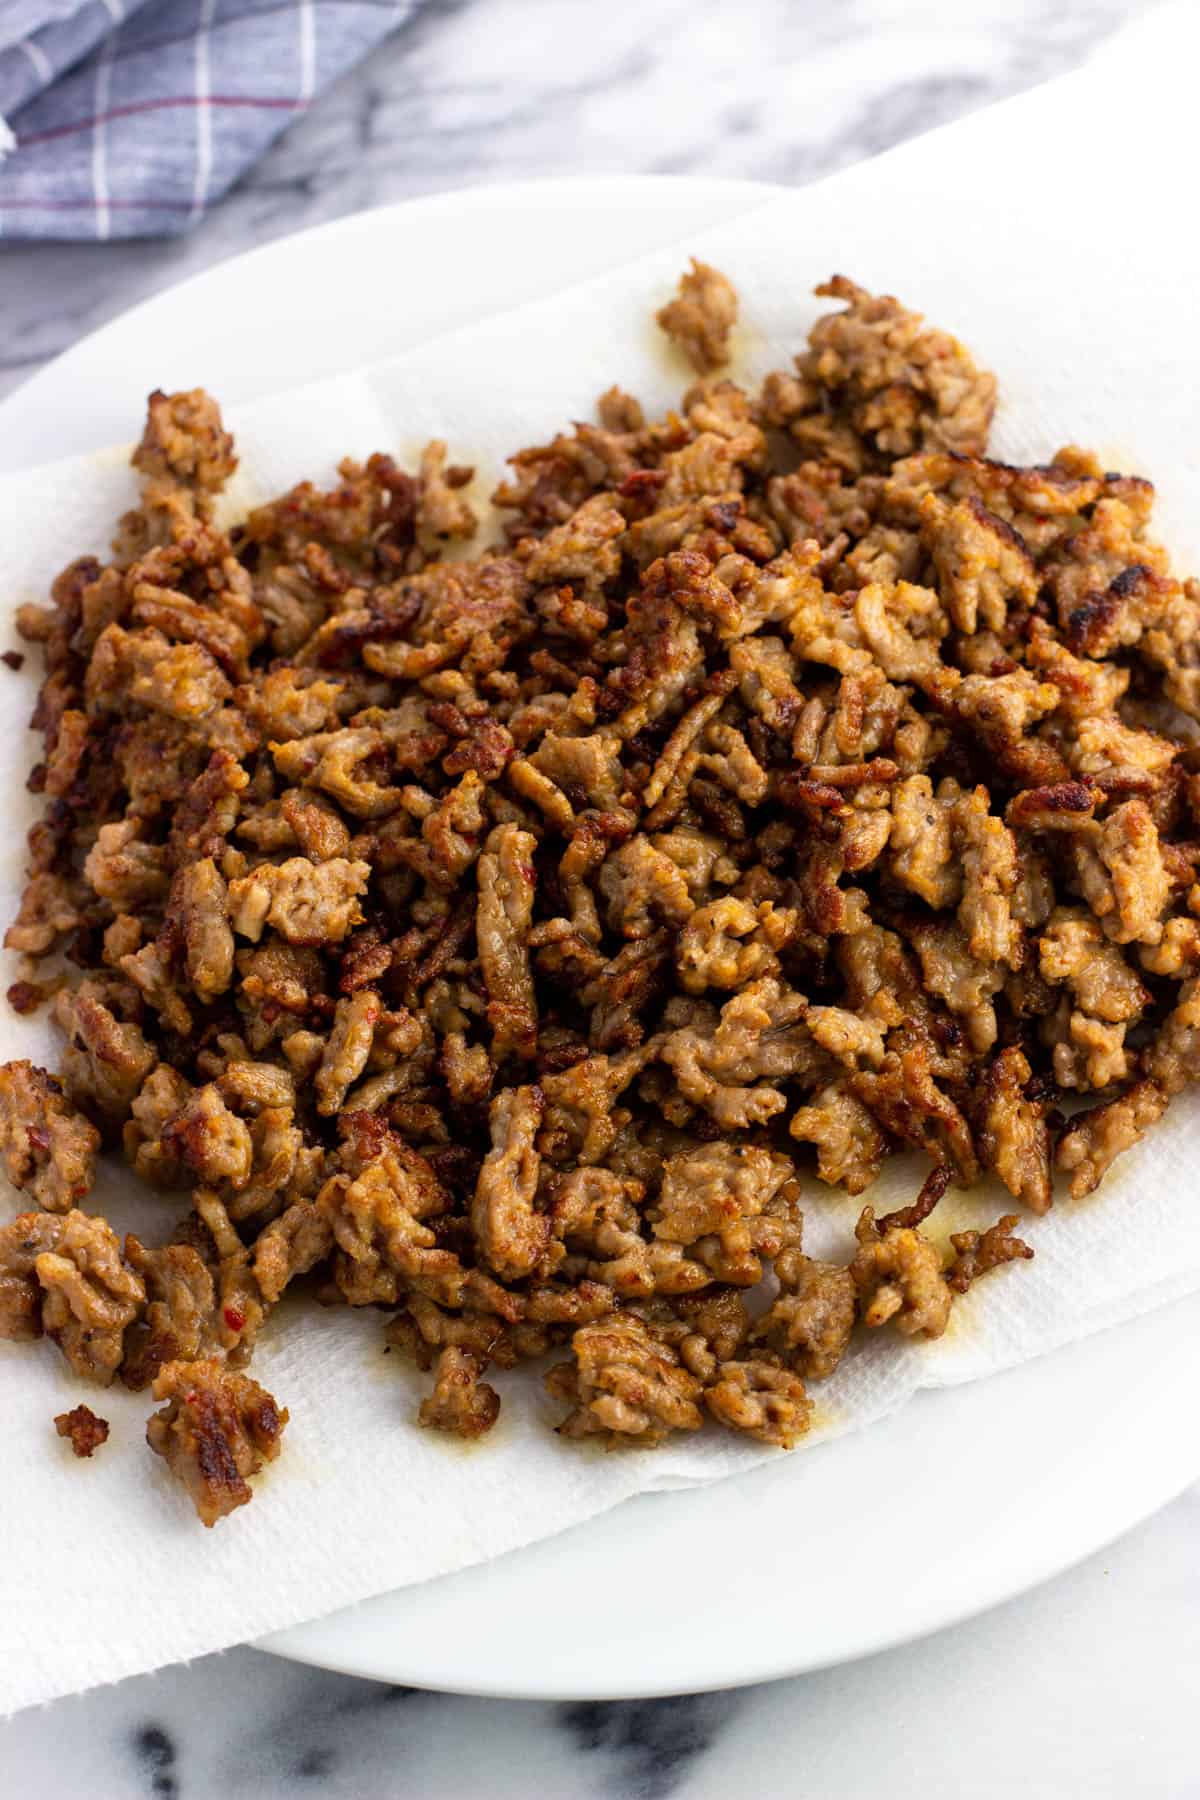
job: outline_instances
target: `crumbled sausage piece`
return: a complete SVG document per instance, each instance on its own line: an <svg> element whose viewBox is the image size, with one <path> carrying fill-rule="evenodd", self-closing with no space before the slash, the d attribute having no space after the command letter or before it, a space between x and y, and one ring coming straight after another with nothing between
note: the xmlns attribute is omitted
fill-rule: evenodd
<svg viewBox="0 0 1200 1800"><path fill-rule="evenodd" d="M210 1186L226 1183L235 1190L245 1187L250 1178L253 1159L253 1142L248 1125L229 1108L216 1084L209 1083L192 1091L163 1133L164 1145L177 1156L180 1164L191 1172L195 1179Z"/></svg>
<svg viewBox="0 0 1200 1800"><path fill-rule="evenodd" d="M1126 725L1115 715L1094 715L1081 719L1075 729L1074 742L1066 748L1073 769L1082 777L1103 778L1107 784L1127 784L1132 787L1152 788L1174 760L1177 747L1166 739L1150 732L1135 730Z"/></svg>
<svg viewBox="0 0 1200 1800"><path fill-rule="evenodd" d="M337 1002L332 1027L314 1078L319 1113L327 1115L338 1113L343 1106L349 1089L366 1068L373 1044L376 1029L384 1010L378 995L373 990L365 988Z"/></svg>
<svg viewBox="0 0 1200 1800"><path fill-rule="evenodd" d="M203 1524L208 1528L253 1497L247 1480L279 1455L281 1434L290 1416L256 1380L224 1369L218 1359L170 1362L160 1371L153 1385L154 1398L167 1402L147 1423L147 1440L152 1450L164 1457L173 1474L182 1481Z"/></svg>
<svg viewBox="0 0 1200 1800"><path fill-rule="evenodd" d="M1040 973L1046 982L1068 986L1081 1011L1110 1023L1136 1021L1151 998L1117 946L1109 941L1095 919L1082 909L1057 907L1048 921L1038 942Z"/></svg>
<svg viewBox="0 0 1200 1800"><path fill-rule="evenodd" d="M118 967L159 1017L163 1026L183 1037L189 1036L193 1028L193 1012L184 1000L175 978L170 936L166 928L155 940L120 956Z"/></svg>
<svg viewBox="0 0 1200 1800"><path fill-rule="evenodd" d="M168 882L165 847L144 843L139 837L137 820L102 825L84 865L84 876L98 896L124 911L137 911L165 898Z"/></svg>
<svg viewBox="0 0 1200 1800"><path fill-rule="evenodd" d="M320 789L348 813L363 819L382 818L402 805L402 789L374 778L370 771L388 764L388 740L381 730L360 726L291 741L275 746L273 754L276 767L286 779L306 782Z"/></svg>
<svg viewBox="0 0 1200 1800"><path fill-rule="evenodd" d="M585 1279L605 1284L605 1289L625 1299L645 1299L657 1293L681 1295L709 1286L711 1271L695 1258L685 1256L681 1245L645 1237L639 1209L643 1184L622 1179L608 1170L584 1166L564 1176L556 1188L550 1223L552 1238L543 1261L552 1270L583 1256Z"/></svg>
<svg viewBox="0 0 1200 1800"><path fill-rule="evenodd" d="M965 1293L973 1282L993 1269L1011 1261L1032 1258L1035 1252L1022 1240L1011 1234L1018 1221L1016 1214L1006 1215L982 1232L974 1230L951 1234L951 1243L955 1252L954 1258L946 1273L947 1284L957 1293Z"/></svg>
<svg viewBox="0 0 1200 1800"><path fill-rule="evenodd" d="M202 389L168 395L158 389L150 395L146 427L132 460L142 479L144 501L161 504L164 491L184 489L193 502L197 516L206 517L209 499L221 491L236 466L232 438L224 429L218 408Z"/></svg>
<svg viewBox="0 0 1200 1800"><path fill-rule="evenodd" d="M730 648L730 665L739 678L739 691L746 706L761 717L773 730L790 735L804 707L804 700L796 684L799 673L797 662L779 637L767 635L742 639Z"/></svg>
<svg viewBox="0 0 1200 1800"><path fill-rule="evenodd" d="M1019 879L1015 838L1002 821L989 814L987 789L977 789L963 796L956 809L956 833L962 850L963 896L958 909L958 919L966 935L971 955L984 963L1003 962L1015 970L1022 961L1022 934L1012 908L1012 897Z"/></svg>
<svg viewBox="0 0 1200 1800"><path fill-rule="evenodd" d="M283 665L266 671L247 696L248 711L267 741L279 743L302 738L310 738L337 725L336 705L343 684L294 667Z"/></svg>
<svg viewBox="0 0 1200 1800"><path fill-rule="evenodd" d="M501 824L489 836L478 866L478 894L476 933L481 967L488 992L488 1016L493 1032L492 1054L498 1064L510 1052L529 1059L536 1049L537 1011L527 946L535 889L532 856L537 843L532 835L511 824Z"/></svg>
<svg viewBox="0 0 1200 1800"><path fill-rule="evenodd" d="M4 946L11 950L35 956L45 955L62 935L75 929L82 923L81 904L75 888L64 876L49 870L38 870L31 875L24 888L18 913L4 935Z"/></svg>
<svg viewBox="0 0 1200 1800"><path fill-rule="evenodd" d="M641 1044L646 1034L643 1019L669 983L670 946L669 934L661 930L650 938L629 941L578 990L581 1003L592 1008L588 1040L599 1049L606 1051Z"/></svg>
<svg viewBox="0 0 1200 1800"><path fill-rule="evenodd" d="M620 805L626 782L618 751L620 746L612 737L603 735L567 736L548 730L529 759L530 764L563 792L570 807L586 804L602 812L614 812Z"/></svg>
<svg viewBox="0 0 1200 1800"><path fill-rule="evenodd" d="M181 1185L183 1178L177 1141L167 1134L191 1094L191 1086L180 1074L160 1063L148 1076L130 1106L130 1116L123 1129L123 1144L126 1156L137 1174L154 1185L169 1188Z"/></svg>
<svg viewBox="0 0 1200 1800"><path fill-rule="evenodd" d="M676 341L700 374L706 374L728 361L728 340L738 314L737 294L731 283L716 268L692 258L690 271L681 276L677 297L660 309L656 316L660 328Z"/></svg>
<svg viewBox="0 0 1200 1800"><path fill-rule="evenodd" d="M1004 970L993 961L983 961L973 954L967 935L960 924L922 921L913 926L908 934L919 957L926 989L944 1003L950 1013L962 1019L972 1050L983 1055L996 1043L998 1027L993 998L1004 985Z"/></svg>
<svg viewBox="0 0 1200 1800"><path fill-rule="evenodd" d="M1023 785L1037 785L1062 779L1068 766L1052 745L1034 734L1034 726L1059 706L1059 690L1051 682L1038 682L1030 672L1020 667L996 676L972 673L956 682L945 673L930 676L927 689L932 704L976 738L1003 777Z"/></svg>
<svg viewBox="0 0 1200 1800"><path fill-rule="evenodd" d="M290 945L321 945L341 941L364 917L358 899L366 890L372 872L368 862L337 857L318 865L303 857L293 857L277 866L262 864L250 874L230 881L229 890L233 929L257 944L266 926L274 927Z"/></svg>
<svg viewBox="0 0 1200 1800"><path fill-rule="evenodd" d="M309 1200L298 1198L260 1232L254 1247L254 1276L265 1301L274 1305L294 1278L307 1273L328 1256L334 1244L334 1233L327 1214Z"/></svg>
<svg viewBox="0 0 1200 1800"><path fill-rule="evenodd" d="M545 1110L545 1095L537 1085L507 1090L492 1101L489 1113L492 1147L481 1168L472 1205L472 1220L479 1248L501 1280L511 1280L531 1273L549 1237L549 1221L534 1210L540 1163L535 1138Z"/></svg>
<svg viewBox="0 0 1200 1800"><path fill-rule="evenodd" d="M720 1365L736 1358L749 1334L751 1320L740 1291L734 1287L713 1287L709 1285L696 1294L679 1296L670 1310L671 1316L665 1325L649 1318L658 1336L677 1350L685 1367L702 1381L709 1382L715 1378Z"/></svg>
<svg viewBox="0 0 1200 1800"><path fill-rule="evenodd" d="M1200 979L1193 977L1184 983L1179 992L1177 1003L1167 1017L1146 1055L1147 1074L1169 1095L1176 1095L1200 1073Z"/></svg>
<svg viewBox="0 0 1200 1800"><path fill-rule="evenodd" d="M160 567L152 556L144 560L126 579L126 585L132 588L133 602L131 617L139 623L158 629L170 639L198 644L209 653L231 679L245 673L251 638L257 634L249 614L243 613L241 623L174 590L140 578L141 571Z"/></svg>
<svg viewBox="0 0 1200 1800"><path fill-rule="evenodd" d="M442 1065L447 1087L453 1101L461 1105L479 1102L488 1098L493 1077L492 1060L483 1044L469 1045L462 1031L450 1031L443 1040Z"/></svg>
<svg viewBox="0 0 1200 1800"><path fill-rule="evenodd" d="M684 1246L722 1282L749 1286L761 1279L762 1265L754 1250L752 1222L795 1175L788 1158L747 1145L716 1142L666 1160L660 1194L653 1216L653 1232L659 1240Z"/></svg>
<svg viewBox="0 0 1200 1800"><path fill-rule="evenodd" d="M874 1222L877 1233L884 1234L894 1229L919 1227L928 1218L942 1200L950 1184L950 1171L945 1164L934 1164L922 1184L915 1202L886 1214Z"/></svg>
<svg viewBox="0 0 1200 1800"><path fill-rule="evenodd" d="M855 659L838 658L834 664L847 673L865 673L866 665L862 659L869 654L892 681L932 679L940 667L937 638L945 627L945 617L933 591L903 581L889 586L874 581L860 588L854 599L853 615L856 634L863 647Z"/></svg>
<svg viewBox="0 0 1200 1800"><path fill-rule="evenodd" d="M641 1447L653 1447L675 1430L699 1430L702 1419L697 1403L702 1394L702 1384L682 1367L673 1351L652 1339L643 1322L626 1315L577 1330L571 1339L572 1361L554 1366L545 1379L551 1395L570 1404L573 1409L557 1430L570 1438L604 1434L610 1443L631 1442Z"/></svg>
<svg viewBox="0 0 1200 1800"><path fill-rule="evenodd" d="M995 402L995 378L978 370L964 347L945 332L924 329L921 315L906 311L892 296L875 297L840 275L816 289L846 302L846 310L825 315L810 332L810 349L797 359L801 392L799 407L787 423L805 454L846 465L858 474L865 455L899 458L921 448L943 448L969 456L983 452Z"/></svg>
<svg viewBox="0 0 1200 1800"><path fill-rule="evenodd" d="M728 1361L721 1364L717 1381L704 1389L704 1403L715 1418L725 1426L777 1447L790 1450L809 1428L812 1408L802 1381L796 1374L768 1360Z"/></svg>
<svg viewBox="0 0 1200 1800"><path fill-rule="evenodd" d="M972 496L951 504L931 493L919 504L924 539L940 578L939 586L957 630L973 634L981 625L996 633L1006 630L1010 606L1030 610L1037 598L1039 584L1033 560L1018 532Z"/></svg>
<svg viewBox="0 0 1200 1800"><path fill-rule="evenodd" d="M658 920L674 927L686 923L694 909L685 878L675 863L646 837L639 834L608 856L599 875L598 887L607 904L609 925L627 938L646 937Z"/></svg>
<svg viewBox="0 0 1200 1800"><path fill-rule="evenodd" d="M615 542L624 532L626 522L607 494L601 493L587 500L562 524L554 527L538 540L527 540L518 548L524 559L525 576L535 585L578 583L585 595L595 592L618 571L621 556Z"/></svg>
<svg viewBox="0 0 1200 1800"><path fill-rule="evenodd" d="M234 690L214 657L199 644L182 644L161 648L152 641L158 634L130 634L144 638L148 650L153 643L154 655L144 654L139 646L127 692L131 701L187 725L209 721Z"/></svg>
<svg viewBox="0 0 1200 1800"><path fill-rule="evenodd" d="M177 1239L195 1245L213 1269L217 1303L213 1323L218 1346L224 1351L231 1366L243 1366L251 1355L258 1332L268 1311L252 1273L250 1255L221 1196L212 1189L197 1188L194 1192L195 1220L194 1231L187 1222L176 1234Z"/></svg>
<svg viewBox="0 0 1200 1800"><path fill-rule="evenodd" d="M224 851L227 839L237 820L243 794L249 786L249 776L230 751L218 748L213 750L204 769L188 784L174 813L168 838L168 858L173 868L183 867L193 857L218 856Z"/></svg>
<svg viewBox="0 0 1200 1800"><path fill-rule="evenodd" d="M461 491L471 479L472 470L460 467L446 467L447 447L443 441L433 439L421 454L415 524L418 544L429 556L437 556L448 541L470 539L476 528L477 520L475 512Z"/></svg>
<svg viewBox="0 0 1200 1800"><path fill-rule="evenodd" d="M494 1388L481 1379L487 1364L483 1360L469 1351L450 1345L440 1351L436 1366L433 1392L419 1406L419 1420L422 1425L468 1439L478 1438L491 1429L499 1415L500 1399Z"/></svg>
<svg viewBox="0 0 1200 1800"><path fill-rule="evenodd" d="M884 1056L884 1029L877 1020L859 1015L844 1008L830 1007L809 1007L806 1017L808 1027L816 1043L838 1062L851 1069L859 1068L860 1062L877 1068Z"/></svg>
<svg viewBox="0 0 1200 1800"><path fill-rule="evenodd" d="M14 1186L27 1192L36 1204L49 1212L66 1213L91 1192L100 1137L94 1126L66 1102L57 1079L23 1059L0 1065L0 1147L7 1175Z"/></svg>
<svg viewBox="0 0 1200 1800"><path fill-rule="evenodd" d="M1125 1079L1129 1071L1129 1059L1125 1046L1126 1026L1123 1022L1109 1024L1071 1007L1069 1000L1063 1000L1055 1011L1042 1020L1041 1039L1051 1047L1054 1078L1060 1088L1075 1090L1102 1089Z"/></svg>
<svg viewBox="0 0 1200 1800"><path fill-rule="evenodd" d="M406 1308L387 1327L388 1344L399 1349L426 1371L434 1365L434 1352L451 1346L468 1352L499 1367L511 1368L520 1360L542 1356L550 1344L549 1334L539 1326L527 1324L521 1304L483 1277L472 1277L464 1286L464 1299L479 1298L481 1305L464 1305L460 1311L449 1311L427 1297L415 1293L408 1297Z"/></svg>
<svg viewBox="0 0 1200 1800"><path fill-rule="evenodd" d="M786 1107L786 1098L771 1082L810 1070L817 1058L805 1022L808 1002L773 977L764 977L743 989L722 1007L719 1023L707 1032L688 1025L668 1034L660 1051L687 1099L703 1107L722 1129L746 1129L765 1122Z"/></svg>
<svg viewBox="0 0 1200 1800"><path fill-rule="evenodd" d="M783 1290L750 1332L751 1343L762 1344L783 1358L788 1366L810 1380L825 1379L837 1367L848 1347L855 1320L856 1302L855 1280L849 1269L797 1255L789 1257L780 1277Z"/></svg>
<svg viewBox="0 0 1200 1800"><path fill-rule="evenodd" d="M704 748L695 765L697 771L710 773L718 785L745 806L756 807L766 799L770 786L769 774L753 754L743 734L734 727L717 721L707 727L703 737ZM706 790L704 784L697 782L697 794Z"/></svg>
<svg viewBox="0 0 1200 1800"><path fill-rule="evenodd" d="M62 1057L61 1076L68 1095L78 1103L116 1123L126 1118L133 1100L158 1058L136 1024L119 1020L100 997L100 990L88 980L73 992L62 991L55 997L54 1014L68 1041Z"/></svg>
<svg viewBox="0 0 1200 1800"><path fill-rule="evenodd" d="M151 1385L165 1364L178 1360L189 1363L205 1354L213 1327L215 1292L211 1271L195 1248L186 1244L169 1244L157 1250L149 1250L131 1233L125 1240L125 1259L145 1283L147 1303L142 1314L127 1328L120 1377L125 1386L136 1391Z"/></svg>
<svg viewBox="0 0 1200 1800"><path fill-rule="evenodd" d="M568 1155L584 1165L601 1162L608 1153L617 1134L618 1122L614 1117L614 1103L650 1060L658 1047L655 1039L644 1046L615 1055L590 1055L563 1072L545 1077L541 1084L546 1104L546 1125L539 1143L543 1153L564 1161Z"/></svg>
<svg viewBox="0 0 1200 1800"><path fill-rule="evenodd" d="M313 948L294 948L286 943L268 940L260 949L239 951L236 959L242 990L250 1001L295 1015L307 1014L324 989L324 973L320 959Z"/></svg>
<svg viewBox="0 0 1200 1800"><path fill-rule="evenodd" d="M815 1144L818 1152L818 1177L829 1185L843 1187L850 1196L862 1193L877 1176L888 1146L871 1112L840 1080L821 1088L807 1105L799 1107L788 1126L792 1137Z"/></svg>
<svg viewBox="0 0 1200 1800"><path fill-rule="evenodd" d="M1176 916L1168 919L1165 924L1162 938L1157 945L1143 945L1139 947L1138 959L1142 968L1152 974L1182 980L1193 974L1200 964L1200 922L1192 918Z"/></svg>
<svg viewBox="0 0 1200 1800"><path fill-rule="evenodd" d="M1107 934L1118 944L1133 942L1157 944L1162 935L1162 914L1169 898L1170 878L1162 856L1158 830L1144 801L1131 799L1113 809L1092 841L1078 839L1075 844L1077 875L1084 896Z"/></svg>
<svg viewBox="0 0 1200 1800"><path fill-rule="evenodd" d="M0 1340L18 1341L36 1338L42 1334L42 1294L36 1274L37 1259L42 1253L57 1248L64 1228L62 1218L56 1214L30 1212L21 1214L0 1228Z"/></svg>
<svg viewBox="0 0 1200 1800"><path fill-rule="evenodd" d="M427 1291L435 1298L445 1295L459 1299L463 1275L462 1265L452 1252L438 1248L435 1233L424 1221L445 1211L449 1200L426 1160L395 1136L387 1133L377 1155L354 1173L334 1175L322 1188L316 1204L329 1224L339 1255L335 1263L335 1280L344 1297L353 1305L380 1304L396 1305L408 1287Z"/></svg>
<svg viewBox="0 0 1200 1800"><path fill-rule="evenodd" d="M955 904L961 895L962 869L953 854L953 829L957 790L955 783L949 793L935 795L928 775L913 774L897 784L892 793L893 823L890 838L889 866L895 880L937 909Z"/></svg>
<svg viewBox="0 0 1200 1800"><path fill-rule="evenodd" d="M777 907L768 900L754 906L731 895L703 904L691 914L679 935L676 959L682 985L689 993L702 993L706 988L736 989L778 968L778 952L798 927L798 913L793 909Z"/></svg>
<svg viewBox="0 0 1200 1800"><path fill-rule="evenodd" d="M122 1360L124 1334L144 1303L146 1292L142 1278L122 1261L120 1243L106 1221L73 1210L61 1218L61 1230L53 1244L36 1256L33 1269L42 1292L41 1321L46 1334L56 1341L76 1374L108 1386Z"/></svg>
<svg viewBox="0 0 1200 1800"><path fill-rule="evenodd" d="M1029 1096L1032 1071L1028 1058L1018 1046L1001 1049L990 1065L984 1079L976 1141L983 1166L998 1176L1015 1198L1022 1200L1034 1213L1046 1213L1052 1204L1050 1159L1051 1147L1043 1102Z"/></svg>
<svg viewBox="0 0 1200 1800"><path fill-rule="evenodd" d="M1044 620L1031 620L1028 661L1061 689L1060 710L1074 718L1081 719L1109 712L1129 689L1130 671L1118 665L1079 657L1053 635Z"/></svg>
<svg viewBox="0 0 1200 1800"><path fill-rule="evenodd" d="M181 934L186 972L190 986L202 1001L211 1001L229 988L234 972L234 938L229 922L228 890L224 879L211 856L181 868L173 883L168 916L174 920Z"/></svg>
<svg viewBox="0 0 1200 1800"><path fill-rule="evenodd" d="M969 1127L957 1102L934 1080L927 1048L919 1043L899 1051L888 1051L879 1070L861 1070L848 1078L851 1091L871 1110L879 1124L893 1136L952 1164L958 1185L970 1186L978 1175L978 1163Z"/></svg>
<svg viewBox="0 0 1200 1800"><path fill-rule="evenodd" d="M454 888L479 855L485 820L483 805L484 784L475 770L468 769L440 803L431 806L422 819L420 839L403 841L397 849L418 873L439 887Z"/></svg>
<svg viewBox="0 0 1200 1800"><path fill-rule="evenodd" d="M243 1115L253 1118L270 1108L288 1107L294 1104L296 1093L294 1080L288 1071L269 1062L255 1062L238 1057L227 1064L217 1083L223 1098Z"/></svg>
<svg viewBox="0 0 1200 1800"><path fill-rule="evenodd" d="M1071 1198L1082 1198L1096 1188L1116 1157L1141 1140L1147 1130L1161 1118L1169 1103L1169 1096L1155 1081L1147 1079L1136 1082L1116 1099L1074 1117L1058 1144L1055 1156L1056 1168L1070 1176Z"/></svg>
<svg viewBox="0 0 1200 1800"><path fill-rule="evenodd" d="M855 1229L859 1247L849 1269L858 1292L861 1315L868 1327L879 1327L891 1321L904 1334L937 1338L946 1330L953 1296L943 1276L938 1251L916 1228L893 1228L879 1234L871 1207L865 1208Z"/></svg>
<svg viewBox="0 0 1200 1800"><path fill-rule="evenodd" d="M72 791L80 772L88 747L89 722L86 714L73 708L66 708L59 721L57 737L46 763L44 792L54 798L64 798Z"/></svg>
<svg viewBox="0 0 1200 1800"><path fill-rule="evenodd" d="M83 1403L70 1410L55 1416L54 1423L58 1437L69 1439L74 1455L79 1458L90 1458L96 1449L108 1439L110 1429L107 1421L97 1416Z"/></svg>
<svg viewBox="0 0 1200 1800"><path fill-rule="evenodd" d="M304 1145L304 1133L295 1123L295 1111L291 1105L264 1107L248 1121L252 1151L250 1177L244 1186L228 1193L226 1197L231 1216L239 1224L255 1218L261 1223L278 1211L286 1197L301 1198L317 1190L323 1170L324 1150Z"/></svg>

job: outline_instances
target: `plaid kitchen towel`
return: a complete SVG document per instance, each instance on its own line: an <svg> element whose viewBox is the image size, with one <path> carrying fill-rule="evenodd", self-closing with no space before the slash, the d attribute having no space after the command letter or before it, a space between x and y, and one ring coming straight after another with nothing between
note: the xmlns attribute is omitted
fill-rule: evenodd
<svg viewBox="0 0 1200 1800"><path fill-rule="evenodd" d="M0 238L98 239L171 235L188 230L311 101L419 7L420 0L0 0Z"/></svg>

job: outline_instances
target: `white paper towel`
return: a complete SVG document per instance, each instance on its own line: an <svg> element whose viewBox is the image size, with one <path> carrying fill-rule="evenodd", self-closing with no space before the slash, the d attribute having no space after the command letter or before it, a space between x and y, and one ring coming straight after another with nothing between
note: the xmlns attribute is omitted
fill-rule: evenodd
<svg viewBox="0 0 1200 1800"><path fill-rule="evenodd" d="M596 395L616 379L654 408L672 403L689 378L651 321L692 251L726 269L743 296L736 373L752 378L787 362L819 309L810 289L835 269L894 292L961 336L1002 381L996 453L1042 460L1065 440L1096 446L1107 462L1154 475L1162 534L1182 566L1200 568L1200 473L1191 399L1200 369L1195 322L1200 250L1175 194L1193 156L1194 13L1173 9L1129 34L1089 70L975 117L565 295L432 343L384 366L232 412L241 463L233 501L257 500L301 477L330 473L338 456L386 448L403 459L431 435L449 439L453 460L476 462L486 494L507 452L590 413ZM558 1442L546 1428L559 1411L527 1376L504 1376L501 1423L482 1445L464 1450L414 1426L419 1378L383 1351L380 1315L283 1306L262 1337L253 1370L292 1412L281 1458L257 1483L254 1502L210 1534L142 1439L148 1399L115 1389L102 1398L113 1438L91 1462L77 1464L52 1432L51 1415L87 1396L52 1348L0 1345L0 1439L5 1447L4 1553L0 1558L0 1712L222 1647L395 1587L460 1568L565 1528L647 1488L703 1483L751 1467L763 1454L715 1431L648 1456L600 1454ZM992 1278L956 1307L951 1331L935 1345L865 1345L820 1392L821 1437L870 1422L922 1387L981 1377L1200 1287L1200 1211L1193 1202L1195 1100L1185 1098L1093 1198L1030 1224L1037 1260ZM124 451L53 466L0 482L0 568L7 602L39 597L68 555L104 549L113 521L134 495ZM35 812L22 787L35 745L23 730L35 675L0 682L0 783L11 810L0 857L0 915L11 916L21 884L22 831ZM163 1206L114 1166L89 1205L150 1236L164 1224ZM857 1206L810 1182L805 1194L809 1247L845 1255ZM54 1060L49 1027L0 1013L0 1055ZM881 1208L911 1199L919 1170L891 1166L870 1197ZM998 1210L996 1193L982 1203L945 1202L940 1229Z"/></svg>

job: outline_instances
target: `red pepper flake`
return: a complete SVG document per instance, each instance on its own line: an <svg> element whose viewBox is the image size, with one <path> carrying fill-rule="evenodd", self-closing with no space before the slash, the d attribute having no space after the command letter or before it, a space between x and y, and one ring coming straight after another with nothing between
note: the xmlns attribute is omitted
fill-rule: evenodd
<svg viewBox="0 0 1200 1800"><path fill-rule="evenodd" d="M226 1323L230 1330L239 1332L243 1330L246 1324L246 1320L242 1312L232 1305L227 1305L223 1310L223 1315Z"/></svg>
<svg viewBox="0 0 1200 1800"><path fill-rule="evenodd" d="M25 660L24 654L13 650L7 650L0 654L0 660L11 670L18 671L23 667Z"/></svg>

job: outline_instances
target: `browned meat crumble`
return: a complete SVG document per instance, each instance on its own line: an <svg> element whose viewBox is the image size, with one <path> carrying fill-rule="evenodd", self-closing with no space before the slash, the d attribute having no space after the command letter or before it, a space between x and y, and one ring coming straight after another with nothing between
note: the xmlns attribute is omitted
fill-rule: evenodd
<svg viewBox="0 0 1200 1800"><path fill-rule="evenodd" d="M996 383L954 338L841 277L796 363L750 392L711 372L727 361L738 298L720 272L696 263L658 318L703 376L662 420L613 387L592 422L518 453L498 496L505 539L470 556L469 472L432 443L411 475L385 455L342 465L332 491L304 483L225 530L214 507L235 455L206 394L153 395L136 465L142 504L120 522L111 561L81 557L18 622L46 658L28 887L6 943L28 959L11 1000L23 1012L50 998L65 1040L57 1076L16 1061L0 1071L0 1155L33 1210L0 1227L0 1336L53 1339L79 1375L155 1393L149 1437L209 1523L245 1501L288 1416L243 1370L266 1318L294 1281L328 1302L387 1309L387 1342L433 1376L421 1423L470 1438L490 1430L502 1400L485 1376L561 1349L547 1380L567 1436L649 1446L713 1420L763 1443L790 1447L810 1426L811 1396L866 1328L933 1339L976 1278L1030 1253L1011 1214L940 1249L924 1224L946 1190L993 1174L1032 1215L1051 1207L1056 1174L1086 1195L1200 1069L1200 585L1176 579L1148 531L1153 489L1072 447L1029 469L986 459ZM913 1204L878 1219L868 1205L845 1265L805 1254L802 1215L827 1185L863 1194L889 1154L910 1147L930 1160ZM102 1143L156 1188L190 1192L190 1211L148 1246L83 1210Z"/></svg>
<svg viewBox="0 0 1200 1800"><path fill-rule="evenodd" d="M58 1436L69 1440L74 1455L79 1458L90 1458L96 1449L108 1439L110 1427L107 1421L99 1417L85 1404L79 1404L70 1411L55 1416L54 1423Z"/></svg>
<svg viewBox="0 0 1200 1800"><path fill-rule="evenodd" d="M249 1377L232 1372L216 1358L193 1362L168 1364L155 1379L153 1394L168 1404L149 1418L146 1440L184 1484L204 1525L210 1526L253 1497L246 1479L279 1454L279 1439L288 1418L287 1410L278 1411L270 1394Z"/></svg>
<svg viewBox="0 0 1200 1800"><path fill-rule="evenodd" d="M657 322L666 333L675 340L701 375L707 374L729 361L729 337L738 315L738 298L735 288L721 272L693 258L691 268L681 278L677 296L657 312Z"/></svg>

